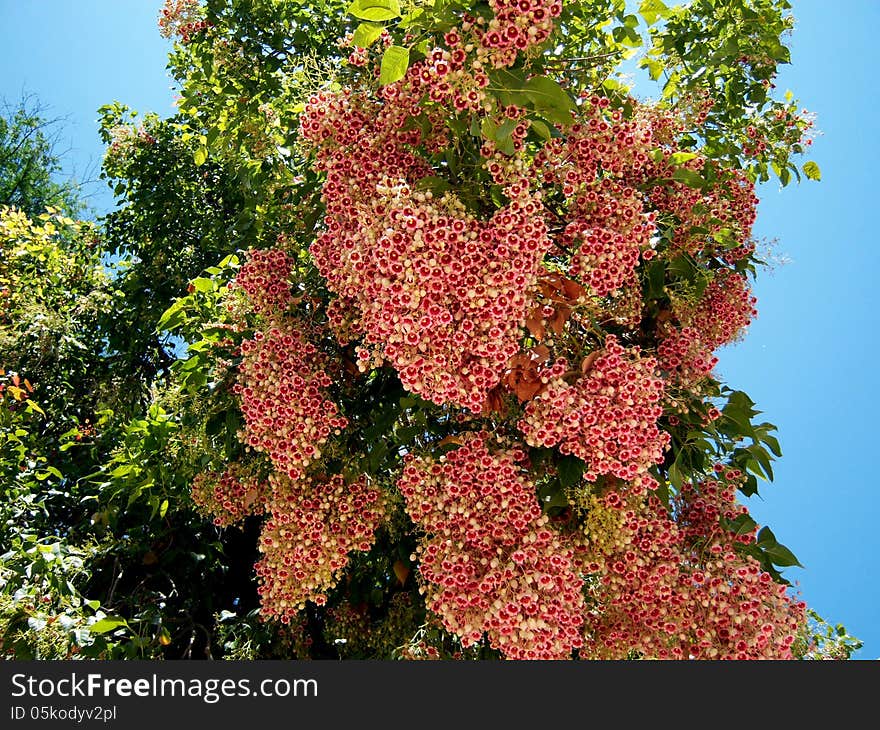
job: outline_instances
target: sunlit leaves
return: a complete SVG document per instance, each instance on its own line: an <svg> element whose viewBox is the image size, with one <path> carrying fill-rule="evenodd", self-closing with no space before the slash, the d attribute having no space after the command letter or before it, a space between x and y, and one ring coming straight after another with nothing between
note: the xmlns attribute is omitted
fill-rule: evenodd
<svg viewBox="0 0 880 730"><path fill-rule="evenodd" d="M352 44L357 47L367 48L379 38L385 27L376 23L364 22L359 25L354 31L352 39Z"/></svg>
<svg viewBox="0 0 880 730"><path fill-rule="evenodd" d="M804 173L808 179L817 181L821 180L821 172L817 163L813 161L805 162L802 167Z"/></svg>
<svg viewBox="0 0 880 730"><path fill-rule="evenodd" d="M385 85L395 82L404 77L409 65L410 53L409 49L401 46L392 45L387 48L383 54L380 69L380 75L379 80L380 84Z"/></svg>
<svg viewBox="0 0 880 730"><path fill-rule="evenodd" d="M564 125L570 124L572 120L571 113L575 107L570 97L557 81L546 76L536 76L527 80L522 87L522 91L532 103L534 109L547 118Z"/></svg>
<svg viewBox="0 0 880 730"><path fill-rule="evenodd" d="M391 20L400 16L401 12L400 4L398 0L354 0L348 9L348 12L355 17L368 21L384 21Z"/></svg>
<svg viewBox="0 0 880 730"><path fill-rule="evenodd" d="M669 9L662 0L642 0L639 6L639 12L642 16L648 25L654 25L660 20L667 18L669 15Z"/></svg>

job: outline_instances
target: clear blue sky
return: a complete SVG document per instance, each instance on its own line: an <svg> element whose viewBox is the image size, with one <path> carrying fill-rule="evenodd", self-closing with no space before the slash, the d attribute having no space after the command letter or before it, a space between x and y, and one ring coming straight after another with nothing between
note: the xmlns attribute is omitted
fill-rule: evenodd
<svg viewBox="0 0 880 730"><path fill-rule="evenodd" d="M773 184L762 187L757 235L776 242L775 254L788 260L758 281L759 315L743 342L722 352L719 371L732 387L748 391L768 420L778 425L784 456L776 465L777 481L747 503L758 522L771 525L779 540L793 549L807 569L789 569L786 574L798 583L802 598L830 622L841 622L866 645L857 658L880 659L880 520L873 454L880 401L874 379L878 349L874 303L880 290L876 280L880 267L875 239L878 160L875 52L880 3L875 0L848 0L845 13L829 0L800 0L794 4L798 24L791 40L793 65L784 68L778 84L781 93L790 88L806 107L817 113L820 132L810 156L820 164L824 180L781 190ZM98 107L113 100L165 116L172 111L172 95L165 69L168 44L159 37L155 22L162 0L0 0L0 95L13 102L25 91L37 95L56 115L69 116L64 140L70 140L69 169L96 174L102 153L96 122ZM100 210L113 203L104 190L91 201Z"/></svg>

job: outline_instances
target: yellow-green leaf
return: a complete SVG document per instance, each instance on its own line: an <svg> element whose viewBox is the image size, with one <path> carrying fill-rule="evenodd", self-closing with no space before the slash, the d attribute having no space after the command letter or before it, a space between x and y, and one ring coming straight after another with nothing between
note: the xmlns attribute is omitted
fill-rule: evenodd
<svg viewBox="0 0 880 730"><path fill-rule="evenodd" d="M382 21L391 20L401 15L401 9L399 0L354 0L348 8L348 13L362 20L373 21Z"/></svg>
<svg viewBox="0 0 880 730"><path fill-rule="evenodd" d="M355 30L353 34L352 43L355 47L367 48L379 38L385 27L376 23L366 22L362 22Z"/></svg>
<svg viewBox="0 0 880 730"><path fill-rule="evenodd" d="M380 68L380 84L384 85L392 83L401 79L405 75L409 65L409 59L410 53L408 48L392 45L387 48L383 55Z"/></svg>
<svg viewBox="0 0 880 730"><path fill-rule="evenodd" d="M813 161L807 161L802 168L804 173L809 179L818 181L821 180L821 172L817 163Z"/></svg>

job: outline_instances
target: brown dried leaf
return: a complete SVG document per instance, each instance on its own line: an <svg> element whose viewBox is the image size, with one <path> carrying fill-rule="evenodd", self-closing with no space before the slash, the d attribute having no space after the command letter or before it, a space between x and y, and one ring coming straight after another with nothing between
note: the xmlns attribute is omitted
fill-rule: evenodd
<svg viewBox="0 0 880 730"><path fill-rule="evenodd" d="M464 442L460 436L454 435L448 435L441 440L437 445L440 446L444 446L450 444L463 445Z"/></svg>
<svg viewBox="0 0 880 730"><path fill-rule="evenodd" d="M546 362L550 356L550 351L548 347L542 344L531 349L530 352L531 356L530 360L540 363Z"/></svg>
<svg viewBox="0 0 880 730"><path fill-rule="evenodd" d="M399 559L393 564L393 571L402 587L405 583L410 572L410 568Z"/></svg>
<svg viewBox="0 0 880 730"><path fill-rule="evenodd" d="M520 381L515 388L514 391L520 402L525 402L530 400L536 396L544 387L540 381L534 382Z"/></svg>
<svg viewBox="0 0 880 730"><path fill-rule="evenodd" d="M562 284L564 291L569 303L574 304L585 294L585 288L577 282L571 279L564 279Z"/></svg>
<svg viewBox="0 0 880 730"><path fill-rule="evenodd" d="M543 319L540 314L540 309L534 309L526 321L526 326L533 337L539 341L545 338L546 330L543 321Z"/></svg>
<svg viewBox="0 0 880 730"><path fill-rule="evenodd" d="M548 323L550 327L557 335L561 335L563 333L565 325L573 310L569 306L562 305L557 308Z"/></svg>
<svg viewBox="0 0 880 730"><path fill-rule="evenodd" d="M581 372L584 376L589 372L593 365L599 354L599 351L595 351L586 356L581 364Z"/></svg>

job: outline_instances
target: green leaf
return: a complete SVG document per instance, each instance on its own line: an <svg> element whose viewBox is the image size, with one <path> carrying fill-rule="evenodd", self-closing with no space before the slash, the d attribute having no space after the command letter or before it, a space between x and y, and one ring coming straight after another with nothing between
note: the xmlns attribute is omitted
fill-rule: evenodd
<svg viewBox="0 0 880 730"><path fill-rule="evenodd" d="M794 566L803 567L795 555L785 546L778 543L763 550L773 564L782 567L787 567Z"/></svg>
<svg viewBox="0 0 880 730"><path fill-rule="evenodd" d="M552 134L548 125L542 121L534 119L530 119L530 128L535 131L536 134L545 140L549 141L552 137Z"/></svg>
<svg viewBox="0 0 880 730"><path fill-rule="evenodd" d="M565 488L573 485L579 482L582 478L585 465L581 459L573 456L564 456L557 463L557 469L559 476L560 484Z"/></svg>
<svg viewBox="0 0 880 730"><path fill-rule="evenodd" d="M705 180L700 174L686 168L678 168L673 174L673 179L690 187L697 188L702 188L705 184Z"/></svg>
<svg viewBox="0 0 880 730"><path fill-rule="evenodd" d="M409 63L409 49L401 46L393 45L387 48L384 53L381 62L379 84L386 85L392 83L401 79L406 73Z"/></svg>
<svg viewBox="0 0 880 730"><path fill-rule="evenodd" d="M485 117L482 121L480 127L481 136L490 141L496 141L497 126L491 118Z"/></svg>
<svg viewBox="0 0 880 730"><path fill-rule="evenodd" d="M103 634L114 630L120 627L129 627L125 619L120 617L112 617L108 616L99 620L95 623L88 627L89 631L94 634Z"/></svg>
<svg viewBox="0 0 880 730"><path fill-rule="evenodd" d="M187 317L184 308L184 301L178 300L161 315L156 327L157 332L174 330L186 321Z"/></svg>
<svg viewBox="0 0 880 730"><path fill-rule="evenodd" d="M680 165L684 163L697 157L699 153L691 152L677 152L670 155L669 162L674 165Z"/></svg>
<svg viewBox="0 0 880 730"><path fill-rule="evenodd" d="M728 528L737 535L745 535L750 534L757 528L757 523L747 514L741 514L734 519L729 521L727 525Z"/></svg>
<svg viewBox="0 0 880 730"><path fill-rule="evenodd" d="M774 534L769 527L765 526L757 533L756 542L759 547L771 547L777 545L778 543Z"/></svg>
<svg viewBox="0 0 880 730"><path fill-rule="evenodd" d="M35 411L45 416L46 415L44 410L32 400L28 399L26 402L28 411L31 412Z"/></svg>
<svg viewBox="0 0 880 730"><path fill-rule="evenodd" d="M770 449L776 457L781 457L782 453L780 445L778 439L769 435L765 435L761 439Z"/></svg>
<svg viewBox="0 0 880 730"><path fill-rule="evenodd" d="M450 183L444 178L437 176L426 176L417 182L414 187L415 190L430 190L434 195L439 196L451 189Z"/></svg>
<svg viewBox="0 0 880 730"><path fill-rule="evenodd" d="M50 476L54 476L59 479L62 479L63 477L62 473L55 467L51 466L47 466L45 472L37 472L35 475L38 480L42 481L46 479Z"/></svg>
<svg viewBox="0 0 880 730"><path fill-rule="evenodd" d="M645 59L641 62L641 66L647 70L651 79L655 81L659 79L662 74L665 67L660 61L649 59Z"/></svg>
<svg viewBox="0 0 880 730"><path fill-rule="evenodd" d="M206 293L214 290L214 281L208 278L201 277L193 279L191 283L196 291Z"/></svg>
<svg viewBox="0 0 880 730"><path fill-rule="evenodd" d="M532 103L535 109L552 120L565 125L570 124L572 120L570 112L576 108L567 92L554 80L545 76L537 76L529 79L523 86L523 91Z"/></svg>
<svg viewBox="0 0 880 730"><path fill-rule="evenodd" d="M373 21L385 21L400 17L401 11L399 0L354 0L348 8L348 13L362 20Z"/></svg>
<svg viewBox="0 0 880 730"><path fill-rule="evenodd" d="M196 166L201 166L206 162L208 154L207 148L202 146L197 149L194 154L194 162Z"/></svg>
<svg viewBox="0 0 880 730"><path fill-rule="evenodd" d="M352 41L353 45L362 48L367 48L379 38L384 29L384 26L368 22L363 22L354 30Z"/></svg>
<svg viewBox="0 0 880 730"><path fill-rule="evenodd" d="M658 20L668 18L670 14L669 8L660 0L642 0L639 8L639 12L649 26L656 24Z"/></svg>
<svg viewBox="0 0 880 730"><path fill-rule="evenodd" d="M819 181L821 180L821 172L817 163L813 161L807 161L802 168L804 173L808 179Z"/></svg>

